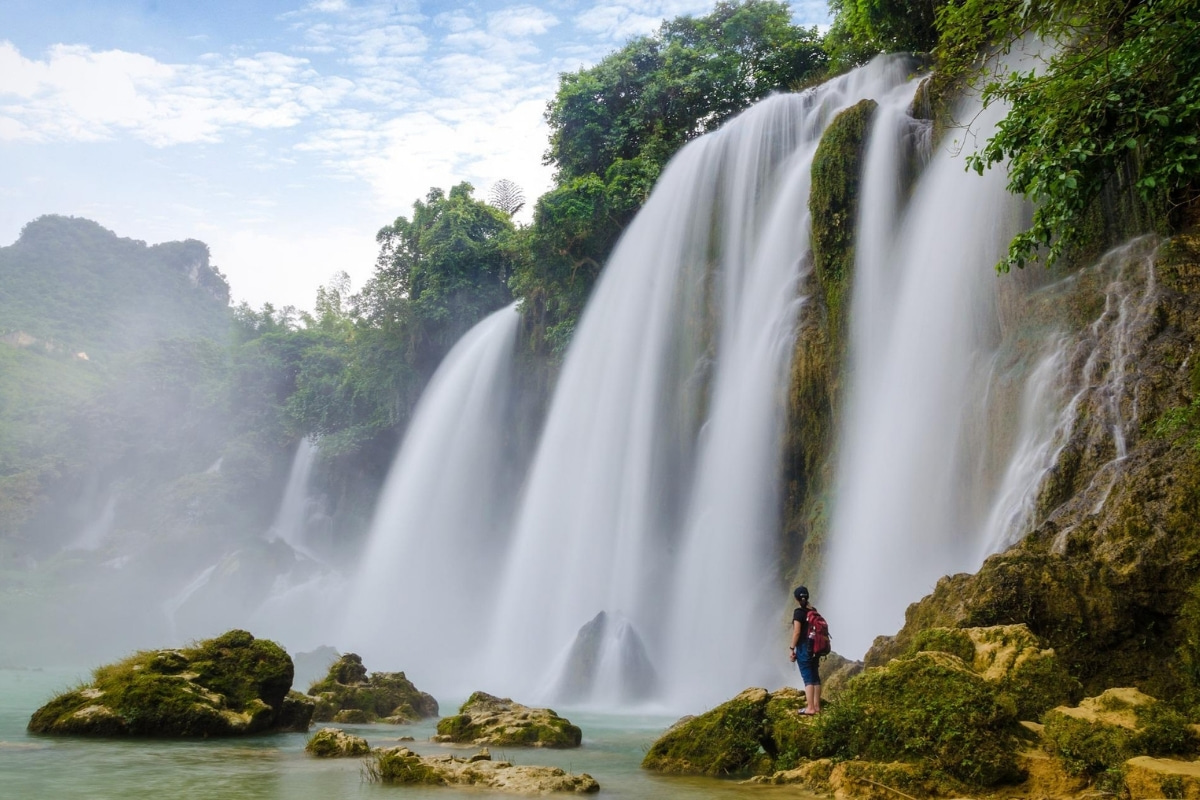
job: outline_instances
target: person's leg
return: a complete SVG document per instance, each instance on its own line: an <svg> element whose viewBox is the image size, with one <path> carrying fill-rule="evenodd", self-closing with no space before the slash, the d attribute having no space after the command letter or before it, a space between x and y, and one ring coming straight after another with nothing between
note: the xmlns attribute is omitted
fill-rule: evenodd
<svg viewBox="0 0 1200 800"><path fill-rule="evenodd" d="M809 706L814 713L820 713L821 709L821 684L817 683L810 686L806 686L806 698ZM811 695L808 694L809 690L812 691Z"/></svg>

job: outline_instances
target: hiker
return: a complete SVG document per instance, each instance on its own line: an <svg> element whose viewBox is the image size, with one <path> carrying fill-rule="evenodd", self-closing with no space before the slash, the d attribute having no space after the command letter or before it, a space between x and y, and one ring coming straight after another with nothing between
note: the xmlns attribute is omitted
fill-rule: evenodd
<svg viewBox="0 0 1200 800"><path fill-rule="evenodd" d="M806 708L799 713L806 715L815 715L821 711L821 687L819 673L819 657L812 652L812 642L809 637L808 612L816 610L809 605L809 592L805 586L798 586L793 593L798 607L794 611L789 659L796 662L805 686Z"/></svg>

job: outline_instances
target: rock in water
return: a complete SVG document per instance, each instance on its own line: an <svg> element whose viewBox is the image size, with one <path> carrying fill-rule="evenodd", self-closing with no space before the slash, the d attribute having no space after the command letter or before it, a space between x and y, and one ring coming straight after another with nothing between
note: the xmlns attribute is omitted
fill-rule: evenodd
<svg viewBox="0 0 1200 800"><path fill-rule="evenodd" d="M576 703L601 697L621 704L646 700L655 692L657 676L640 636L628 620L601 611L591 620L581 627L564 663L553 694L559 702Z"/></svg>
<svg viewBox="0 0 1200 800"><path fill-rule="evenodd" d="M535 766L517 766L505 761L492 761L489 753L481 753L469 758L450 756L422 757L403 746L384 750L376 750L369 773L373 779L388 783L428 785L466 785L522 794L545 794L551 792L593 793L599 791L599 784L588 773L572 774L558 768Z"/></svg>
<svg viewBox="0 0 1200 800"><path fill-rule="evenodd" d="M431 738L434 742L498 746L523 746L561 748L579 747L582 739L581 730L549 709L527 707L506 698L498 698L483 692L475 692L461 707L458 715L441 719L438 724L438 734Z"/></svg>
<svg viewBox="0 0 1200 800"><path fill-rule="evenodd" d="M311 707L289 696L294 666L288 654L276 643L256 638L246 631L232 630L214 639L204 641L191 648L139 652L118 663L96 669L91 683L59 695L34 713L27 728L34 733L105 736L187 737L231 736L286 729L307 730Z"/></svg>
<svg viewBox="0 0 1200 800"><path fill-rule="evenodd" d="M327 727L321 729L311 737L304 750L317 757L348 757L365 756L370 752L370 748L365 738L350 734L338 728Z"/></svg>
<svg viewBox="0 0 1200 800"><path fill-rule="evenodd" d="M309 694L316 698L315 720L352 724L382 721L390 723L407 723L438 716L439 708L437 701L429 694L418 690L406 677L403 672L393 673L376 672L369 675L359 655L349 652L329 666L327 677L309 688Z"/></svg>

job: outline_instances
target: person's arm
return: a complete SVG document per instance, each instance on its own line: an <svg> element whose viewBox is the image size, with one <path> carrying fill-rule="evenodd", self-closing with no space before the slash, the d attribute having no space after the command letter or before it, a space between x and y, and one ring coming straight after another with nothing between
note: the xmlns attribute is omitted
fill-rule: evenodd
<svg viewBox="0 0 1200 800"><path fill-rule="evenodd" d="M796 661L796 649L798 646L801 634L801 621L793 619L793 628L791 640L791 644L789 650L789 660Z"/></svg>

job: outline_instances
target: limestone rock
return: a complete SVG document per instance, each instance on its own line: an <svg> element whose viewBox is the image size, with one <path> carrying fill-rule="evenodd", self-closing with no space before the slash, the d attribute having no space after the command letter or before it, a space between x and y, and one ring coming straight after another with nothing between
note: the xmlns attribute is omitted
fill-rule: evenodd
<svg viewBox="0 0 1200 800"><path fill-rule="evenodd" d="M407 723L438 716L439 708L435 699L427 693L419 691L406 677L403 672L393 673L376 672L369 675L359 655L348 652L331 665L324 680L310 686L308 694L316 698L316 709L312 718L320 722L332 721L341 724L359 724L376 722Z"/></svg>
<svg viewBox="0 0 1200 800"><path fill-rule="evenodd" d="M671 774L695 774L717 776L741 773L753 770L766 741L771 741L766 729L767 706L772 696L763 688L750 688L723 704L700 715L680 720L653 744L642 762L643 768Z"/></svg>
<svg viewBox="0 0 1200 800"><path fill-rule="evenodd" d="M1165 704L1133 688L1109 689L1098 696L1084 699L1077 707L1057 707L1046 714L1043 734L1047 750L1061 761L1070 775L1096 777L1119 769L1126 760L1140 756L1190 755L1197 751L1197 737L1185 717Z"/></svg>
<svg viewBox="0 0 1200 800"><path fill-rule="evenodd" d="M307 730L307 706L287 699L293 676L293 664L287 653L273 642L256 638L246 631L234 630L189 648L139 652L120 662L96 669L91 684L61 694L33 713L28 728L35 733L106 736L192 737L231 736L279 730Z"/></svg>
<svg viewBox="0 0 1200 800"><path fill-rule="evenodd" d="M543 794L551 792L592 793L599 791L599 784L588 773L572 774L558 768L535 766L517 766L505 761L492 761L489 757L460 758L451 755L423 757L404 747L374 751L374 762L369 770L372 777L384 783L455 786L464 785L522 794Z"/></svg>
<svg viewBox="0 0 1200 800"><path fill-rule="evenodd" d="M312 736L306 745L305 750L315 756L320 757L351 757L364 756L370 753L370 748L366 739L346 732L337 728L327 727L319 730Z"/></svg>
<svg viewBox="0 0 1200 800"><path fill-rule="evenodd" d="M1138 756L1125 762L1125 784L1130 800L1140 800L1152 798L1183 798L1187 800L1200 800L1200 762Z"/></svg>
<svg viewBox="0 0 1200 800"><path fill-rule="evenodd" d="M1043 648L1039 639L1023 624L970 628L931 628L918 633L909 652L946 652L959 657L986 681L995 685L1000 694L1015 706L1018 718L1036 720L1048 709L1057 705L1077 701L1082 690L1079 682L1070 676L1058 660L1053 649Z"/></svg>
<svg viewBox="0 0 1200 800"><path fill-rule="evenodd" d="M579 747L582 739L581 730L550 709L526 707L507 698L498 698L483 692L475 692L461 707L458 715L444 718L438 722L438 733L431 739L436 742L499 746L524 746L562 748Z"/></svg>

